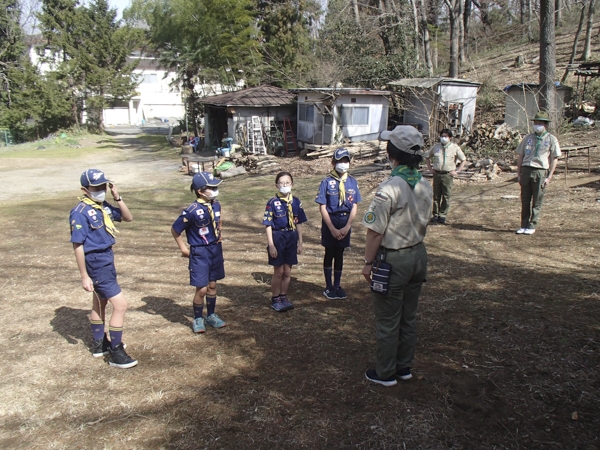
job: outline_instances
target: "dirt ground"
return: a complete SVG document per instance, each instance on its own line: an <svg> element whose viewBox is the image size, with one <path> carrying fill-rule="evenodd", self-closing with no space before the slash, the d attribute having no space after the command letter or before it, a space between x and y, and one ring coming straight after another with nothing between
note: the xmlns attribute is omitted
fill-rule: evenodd
<svg viewBox="0 0 600 450"><path fill-rule="evenodd" d="M360 276L365 230L358 222L354 228L353 246L346 255L343 284L350 297L342 302L323 298L320 220L313 198L328 165L316 165L311 175L297 176L294 193L303 200L309 220L305 229L305 251L293 271L290 298L297 308L281 315L269 309L270 268L266 263L264 230L260 223L266 199L274 193L273 177L250 177L228 180L219 191L224 211L224 247L227 277L219 283L217 311L229 326L194 336L190 329L192 288L188 284L187 262L180 257L169 230L180 209L193 200L188 189L190 178L177 172L177 158L159 159L131 139L115 138L116 145L104 153L70 160L44 160L42 168L27 168L19 158L3 159L0 174L0 339L5 343L0 350L0 448L93 449L307 448L440 449L600 448L600 356L600 286L598 248L599 172L560 172L550 187L537 234L518 237L519 200L501 198L520 193L512 174L484 183L456 183L448 226L430 226L426 239L430 271L420 302L414 379L389 389L366 382L363 371L374 364L375 344L373 313L367 285ZM128 352L140 361L138 367L121 371L90 355L88 316L92 298L82 290L69 240L68 212L76 203L79 173L91 165L101 168L116 182L133 213L135 222L120 225L115 252L119 281L130 303L124 334ZM383 172L358 175L364 200L359 211L365 211ZM305 164L291 158L283 163L294 170Z"/></svg>

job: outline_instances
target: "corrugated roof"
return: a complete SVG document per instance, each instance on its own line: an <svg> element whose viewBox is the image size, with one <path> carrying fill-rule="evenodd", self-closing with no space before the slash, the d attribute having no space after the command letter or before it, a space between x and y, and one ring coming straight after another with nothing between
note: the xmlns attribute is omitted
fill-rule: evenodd
<svg viewBox="0 0 600 450"><path fill-rule="evenodd" d="M473 86L479 86L482 84L471 80L451 78L441 77L435 78L415 78L403 79L386 83L390 85L396 86L411 87L430 88L440 83L453 84L461 84Z"/></svg>
<svg viewBox="0 0 600 450"><path fill-rule="evenodd" d="M248 88L233 92L212 96L206 97L200 100L203 104L225 107L238 107L242 106L253 107L270 107L294 104L296 95L284 89L267 85L259 86Z"/></svg>
<svg viewBox="0 0 600 450"><path fill-rule="evenodd" d="M315 92L331 94L361 95L379 95L386 96L390 95L390 91L386 91L366 88L294 88L289 91L296 92Z"/></svg>

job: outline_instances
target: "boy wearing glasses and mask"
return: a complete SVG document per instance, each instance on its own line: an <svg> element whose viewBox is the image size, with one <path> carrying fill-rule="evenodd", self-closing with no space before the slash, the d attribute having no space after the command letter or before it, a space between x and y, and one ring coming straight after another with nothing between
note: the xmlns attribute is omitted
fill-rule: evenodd
<svg viewBox="0 0 600 450"><path fill-rule="evenodd" d="M281 172L276 175L275 183L279 191L276 195L267 202L262 224L266 227L268 262L274 269L271 285L272 296L271 303L272 309L278 312L284 312L294 308L287 296L287 293L291 279L291 272L292 266L298 263L297 254L301 254L303 249L302 225L307 219L301 201L291 193L293 185L293 179L291 174L287 172Z"/></svg>
<svg viewBox="0 0 600 450"><path fill-rule="evenodd" d="M361 197L356 179L349 175L350 157L348 150L344 148L339 148L334 153L332 159L333 169L321 183L315 200L320 206L320 211L322 218L321 235L322 233L321 243L325 248L325 254L323 262L323 269L326 285L323 295L329 299L344 299L348 296L341 286L341 281L343 266L343 255L345 248L350 246L351 227L357 212L357 203L361 202Z"/></svg>
<svg viewBox="0 0 600 450"><path fill-rule="evenodd" d="M217 316L215 312L217 296L217 281L225 278L221 236L221 205L216 199L218 192L218 187L222 180L215 179L211 173L201 172L194 175L190 189L198 199L185 209L173 224L171 231L174 238L181 251L182 257L189 258L190 284L196 288L193 303L194 320L192 326L194 333L204 333L207 325L218 329L226 326L225 322ZM187 241L191 248L188 249L181 235L185 230ZM206 297L207 314L205 319L203 312L205 295Z"/></svg>
<svg viewBox="0 0 600 450"><path fill-rule="evenodd" d="M77 265L81 276L83 289L88 292L93 292L93 304L90 318L93 337L92 346L92 353L95 358L110 355L109 365L119 368L128 368L136 366L139 362L126 355L122 339L124 316L128 306L126 299L117 282L112 247L115 243L116 229L114 223L122 221L131 222L134 218L120 195L114 183L107 179L102 171L95 169L89 169L80 176L81 189L85 195L79 198L80 202L70 213L71 240L74 249ZM111 302L113 310L109 324L109 341L105 332L105 313L107 302ZM108 188L117 206L114 206L105 201Z"/></svg>

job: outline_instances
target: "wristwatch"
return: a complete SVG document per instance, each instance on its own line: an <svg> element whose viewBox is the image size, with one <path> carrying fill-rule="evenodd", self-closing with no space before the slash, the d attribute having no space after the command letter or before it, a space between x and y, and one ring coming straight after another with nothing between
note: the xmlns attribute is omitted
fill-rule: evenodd
<svg viewBox="0 0 600 450"><path fill-rule="evenodd" d="M373 263L373 261L369 262L365 259L364 260L365 265L372 265Z"/></svg>
<svg viewBox="0 0 600 450"><path fill-rule="evenodd" d="M115 203L116 202L118 202L122 201L122 197L120 195L118 198L114 198Z"/></svg>

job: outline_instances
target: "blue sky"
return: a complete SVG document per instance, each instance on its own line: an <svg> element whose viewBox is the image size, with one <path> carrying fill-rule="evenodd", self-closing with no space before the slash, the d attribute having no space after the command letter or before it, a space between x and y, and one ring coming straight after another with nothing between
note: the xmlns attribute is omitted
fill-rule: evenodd
<svg viewBox="0 0 600 450"><path fill-rule="evenodd" d="M111 7L117 8L118 12L118 18L122 17L123 8L124 9L130 5L131 0L109 0L109 3Z"/></svg>

